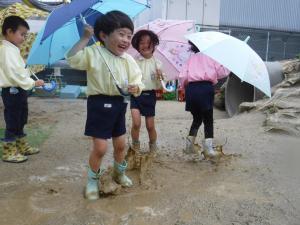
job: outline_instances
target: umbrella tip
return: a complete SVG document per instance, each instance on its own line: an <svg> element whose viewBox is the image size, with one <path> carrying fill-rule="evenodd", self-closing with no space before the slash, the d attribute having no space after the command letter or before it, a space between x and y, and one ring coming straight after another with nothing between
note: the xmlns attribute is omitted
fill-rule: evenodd
<svg viewBox="0 0 300 225"><path fill-rule="evenodd" d="M249 41L250 37L251 36L247 36L245 40L243 41L246 43Z"/></svg>

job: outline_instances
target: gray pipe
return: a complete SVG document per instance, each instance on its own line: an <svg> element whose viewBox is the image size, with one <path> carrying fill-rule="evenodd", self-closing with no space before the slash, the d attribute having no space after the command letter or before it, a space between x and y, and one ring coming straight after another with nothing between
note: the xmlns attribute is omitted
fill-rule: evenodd
<svg viewBox="0 0 300 225"><path fill-rule="evenodd" d="M243 102L251 102L256 101L264 97L264 94L256 88L249 84L245 82L241 82L239 78L233 74L227 78L225 90L225 107L228 114L231 117L238 113L239 105ZM278 62L265 62L269 75L271 87L279 83L284 79L282 71L282 65Z"/></svg>

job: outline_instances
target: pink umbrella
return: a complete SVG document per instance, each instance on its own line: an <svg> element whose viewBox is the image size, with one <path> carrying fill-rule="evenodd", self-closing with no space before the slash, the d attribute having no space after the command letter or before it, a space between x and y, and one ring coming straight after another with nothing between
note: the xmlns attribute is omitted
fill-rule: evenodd
<svg viewBox="0 0 300 225"><path fill-rule="evenodd" d="M154 57L160 60L163 64L163 71L166 75L166 80L173 80L177 79L182 67L191 54L189 50L189 45L186 38L184 38L184 35L194 33L195 29L194 21L188 20L166 20L158 19L149 23L138 28L136 32L143 29L151 30L158 35L160 42L159 46L155 49ZM128 52L130 54L134 56L138 55L138 53L135 49L131 47Z"/></svg>

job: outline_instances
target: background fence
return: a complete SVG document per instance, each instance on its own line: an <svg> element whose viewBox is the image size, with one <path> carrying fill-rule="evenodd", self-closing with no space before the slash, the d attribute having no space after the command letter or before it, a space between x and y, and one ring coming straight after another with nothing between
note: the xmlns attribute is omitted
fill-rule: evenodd
<svg viewBox="0 0 300 225"><path fill-rule="evenodd" d="M250 36L248 43L258 54L264 61L276 61L285 59L289 59L297 57L300 53L300 33L274 31L243 28L229 27L224 27L204 26L197 24L196 27L198 31L206 31L211 30L220 31L235 37L239 39L244 40L248 36Z"/></svg>

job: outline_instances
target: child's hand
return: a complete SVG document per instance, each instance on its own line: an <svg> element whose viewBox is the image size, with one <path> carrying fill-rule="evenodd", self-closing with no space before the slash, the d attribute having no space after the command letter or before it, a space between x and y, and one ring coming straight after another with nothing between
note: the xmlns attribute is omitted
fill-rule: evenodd
<svg viewBox="0 0 300 225"><path fill-rule="evenodd" d="M136 85L128 85L128 92L131 94L137 94L139 91L139 87Z"/></svg>
<svg viewBox="0 0 300 225"><path fill-rule="evenodd" d="M160 69L156 69L156 73L158 81L159 80L163 80L163 78L162 71Z"/></svg>
<svg viewBox="0 0 300 225"><path fill-rule="evenodd" d="M94 31L93 27L87 24L84 26L84 30L83 37L85 39L89 39L94 35Z"/></svg>
<svg viewBox="0 0 300 225"><path fill-rule="evenodd" d="M36 80L35 83L36 88L37 87L42 86L44 85L44 81L39 79L40 80Z"/></svg>

